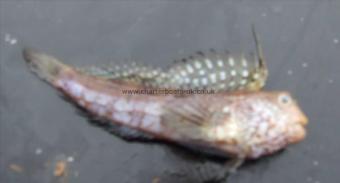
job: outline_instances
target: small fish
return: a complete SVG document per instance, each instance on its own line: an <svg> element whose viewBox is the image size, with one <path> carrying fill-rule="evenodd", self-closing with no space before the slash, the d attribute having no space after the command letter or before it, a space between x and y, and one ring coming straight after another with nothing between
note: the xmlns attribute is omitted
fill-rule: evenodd
<svg viewBox="0 0 340 183"><path fill-rule="evenodd" d="M202 88L212 89L216 91L232 91L239 90L254 91L259 90L264 86L268 76L268 70L265 62L261 45L259 43L258 38L253 26L252 30L256 46L257 58L250 62L246 59L244 55L231 55L227 52L223 53L217 53L212 49L208 53L198 52L193 56L191 56L173 64L168 70L156 69L150 67L126 66L124 68L112 69L110 67L106 68L84 68L81 70L92 75L100 76L104 73L106 77L112 79L128 81L136 83L141 83L148 87L159 88L187 89Z"/></svg>
<svg viewBox="0 0 340 183"><path fill-rule="evenodd" d="M175 143L219 156L230 157L241 159L254 159L277 152L290 144L299 142L305 138L307 118L288 92L278 91L268 92L264 91L248 92L225 92L209 95L189 95L185 96L167 95L126 95L121 90L140 90L145 88L140 85L127 84L123 82L107 80L82 73L50 56L26 49L23 53L25 60L32 70L37 75L70 99L74 103L102 121L108 126L121 126L145 134L152 139L166 141Z"/></svg>

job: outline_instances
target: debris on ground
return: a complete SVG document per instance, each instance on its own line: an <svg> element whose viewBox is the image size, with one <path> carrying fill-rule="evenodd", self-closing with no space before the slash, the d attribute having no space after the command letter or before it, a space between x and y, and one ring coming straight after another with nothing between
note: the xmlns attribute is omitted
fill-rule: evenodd
<svg viewBox="0 0 340 183"><path fill-rule="evenodd" d="M18 173L22 173L23 171L23 169L20 165L16 164L10 164L9 167L9 169L13 171L14 172Z"/></svg>

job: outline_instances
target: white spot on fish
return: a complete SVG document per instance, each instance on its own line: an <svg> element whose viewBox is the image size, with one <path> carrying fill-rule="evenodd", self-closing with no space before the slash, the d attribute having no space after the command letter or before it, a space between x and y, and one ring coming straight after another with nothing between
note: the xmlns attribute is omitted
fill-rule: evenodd
<svg viewBox="0 0 340 183"><path fill-rule="evenodd" d="M216 75L217 74L214 73L210 74L210 79L212 83L215 83L216 81Z"/></svg>
<svg viewBox="0 0 340 183"><path fill-rule="evenodd" d="M143 102L135 102L134 105L134 110L140 111L144 110L146 104Z"/></svg>
<svg viewBox="0 0 340 183"><path fill-rule="evenodd" d="M205 59L205 62L208 68L210 69L214 68L213 67L212 63L210 59Z"/></svg>
<svg viewBox="0 0 340 183"><path fill-rule="evenodd" d="M187 77L184 79L185 83L189 84L190 82L190 78Z"/></svg>
<svg viewBox="0 0 340 183"><path fill-rule="evenodd" d="M194 80L193 78L193 83L196 87L197 86L199 85L199 80L196 78Z"/></svg>
<svg viewBox="0 0 340 183"><path fill-rule="evenodd" d="M73 96L78 97L78 98L81 97L81 96L84 91L84 90L83 86L75 82L71 82L70 84L69 82L69 88L71 91L69 92L71 92Z"/></svg>
<svg viewBox="0 0 340 183"><path fill-rule="evenodd" d="M145 113L146 113L154 115L161 115L162 111L161 112L161 108L159 104L160 103L152 102L151 103L147 103L145 107Z"/></svg>
<svg viewBox="0 0 340 183"><path fill-rule="evenodd" d="M208 82L207 78L202 78L201 81L203 85L207 85L208 83Z"/></svg>
<svg viewBox="0 0 340 183"><path fill-rule="evenodd" d="M194 71L194 70L190 64L187 64L186 66L187 70L189 73L193 73Z"/></svg>
<svg viewBox="0 0 340 183"><path fill-rule="evenodd" d="M159 123L160 122L160 118L159 116L149 115L145 115L143 119L142 120L142 127L147 128L151 127L155 125L155 123Z"/></svg>
<svg viewBox="0 0 340 183"><path fill-rule="evenodd" d="M340 43L339 42L339 39L335 38L334 40L333 38L333 43L336 44Z"/></svg>
<svg viewBox="0 0 340 183"><path fill-rule="evenodd" d="M231 70L231 74L230 72L231 76L236 76L237 73L236 70Z"/></svg>
<svg viewBox="0 0 340 183"><path fill-rule="evenodd" d="M243 67L247 67L248 66L247 61L245 58L242 58L242 65Z"/></svg>
<svg viewBox="0 0 340 183"><path fill-rule="evenodd" d="M222 60L219 59L217 62L217 64L219 67L223 67L224 64Z"/></svg>
<svg viewBox="0 0 340 183"><path fill-rule="evenodd" d="M258 133L263 135L264 134L267 132L268 128L268 123L263 122L259 124L259 126Z"/></svg>
<svg viewBox="0 0 340 183"><path fill-rule="evenodd" d="M254 79L259 79L260 75L257 73L256 72L253 76Z"/></svg>
<svg viewBox="0 0 340 183"><path fill-rule="evenodd" d="M93 101L94 103L97 96L97 93L90 90L88 91L83 92L84 94L84 99L88 102L92 103Z"/></svg>
<svg viewBox="0 0 340 183"><path fill-rule="evenodd" d="M182 70L181 73L182 76L186 76L187 74L185 70Z"/></svg>
<svg viewBox="0 0 340 183"><path fill-rule="evenodd" d="M101 105L105 106L106 105L110 102L111 102L111 97L107 95L103 94L101 94L97 96L97 98L96 102Z"/></svg>
<svg viewBox="0 0 340 183"><path fill-rule="evenodd" d="M241 86L242 85L245 85L247 82L248 81L244 79L240 81Z"/></svg>
<svg viewBox="0 0 340 183"><path fill-rule="evenodd" d="M236 86L234 85L236 84L235 81L231 81L229 84L230 87Z"/></svg>
<svg viewBox="0 0 340 183"><path fill-rule="evenodd" d="M218 86L220 87L218 88L223 89L227 86L223 83Z"/></svg>
<svg viewBox="0 0 340 183"><path fill-rule="evenodd" d="M181 80L181 77L179 75L175 75L175 80Z"/></svg>
<svg viewBox="0 0 340 183"><path fill-rule="evenodd" d="M205 70L200 70L199 73L201 75L205 75Z"/></svg>
<svg viewBox="0 0 340 183"><path fill-rule="evenodd" d="M131 119L131 116L126 112L114 112L112 116L113 118L114 119L120 122L129 123Z"/></svg>
<svg viewBox="0 0 340 183"><path fill-rule="evenodd" d="M114 104L114 109L118 111L132 111L133 109L133 104L131 103L132 104L128 103L125 99L118 99Z"/></svg>
<svg viewBox="0 0 340 183"><path fill-rule="evenodd" d="M248 70L243 70L242 73L243 78L244 77L248 77L249 75L249 74Z"/></svg>
<svg viewBox="0 0 340 183"><path fill-rule="evenodd" d="M195 61L194 64L197 69L200 69L202 66L200 62L199 61Z"/></svg>
<svg viewBox="0 0 340 183"><path fill-rule="evenodd" d="M228 62L230 66L234 66L235 64L235 62L233 58L231 57L229 57Z"/></svg>
<svg viewBox="0 0 340 183"><path fill-rule="evenodd" d="M225 108L224 106L222 112L225 113L229 113L230 111L230 110L229 106L225 106Z"/></svg>
<svg viewBox="0 0 340 183"><path fill-rule="evenodd" d="M221 71L220 74L220 78L221 80L225 80L226 79L226 75L225 71Z"/></svg>

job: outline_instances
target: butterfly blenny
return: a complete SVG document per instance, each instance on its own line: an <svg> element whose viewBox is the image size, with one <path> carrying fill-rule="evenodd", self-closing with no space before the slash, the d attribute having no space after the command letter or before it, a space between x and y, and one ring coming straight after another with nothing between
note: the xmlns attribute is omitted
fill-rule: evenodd
<svg viewBox="0 0 340 183"><path fill-rule="evenodd" d="M290 94L284 91L248 91L222 92L210 95L197 95L177 96L173 94L165 95L131 95L121 91L126 90L141 90L146 88L142 85L136 85L118 81L112 81L83 73L51 56L30 50L24 50L24 57L28 65L35 74L66 96L75 104L86 111L106 126L126 127L120 130L120 134L131 135L131 131L142 133L137 138L147 137L156 140L168 141L179 144L218 156L231 157L238 159L255 159L265 155L272 154L292 144L299 142L305 138L306 130L308 119Z"/></svg>
<svg viewBox="0 0 340 183"><path fill-rule="evenodd" d="M253 27L252 31L255 42L257 57L252 57L253 61L249 61L243 54L237 55L232 55L227 52L219 53L212 49L206 53L198 52L193 55L179 61L177 61L166 70L158 68L149 67L133 63L128 66L126 65L122 67L117 66L111 67L95 67L97 66L78 68L85 73L96 76L114 80L118 80L130 82L138 84L142 84L148 87L157 88L188 89L213 89L216 91L233 91L237 90L254 91L260 90L264 86L268 76L268 72L261 45L260 44L257 35Z"/></svg>

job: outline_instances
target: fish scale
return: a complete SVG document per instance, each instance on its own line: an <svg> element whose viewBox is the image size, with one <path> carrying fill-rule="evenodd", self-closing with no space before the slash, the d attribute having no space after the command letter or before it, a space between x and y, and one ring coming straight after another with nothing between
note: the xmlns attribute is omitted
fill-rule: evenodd
<svg viewBox="0 0 340 183"><path fill-rule="evenodd" d="M117 67L111 67L101 68L97 67L79 68L84 72L92 75L109 78L109 79L133 82L139 84L143 84L148 87L159 88L184 89L213 89L217 91L228 91L241 90L254 91L259 90L264 86L268 76L268 70L263 55L261 46L258 41L258 38L253 28L253 34L256 46L257 56L253 61L249 61L243 54L235 55L231 55L228 51L221 53L217 53L214 49L204 53L200 51L189 57L181 59L181 61L176 61L166 70L149 66L138 66L135 64L131 64L130 66L118 67L118 69L112 69Z"/></svg>

